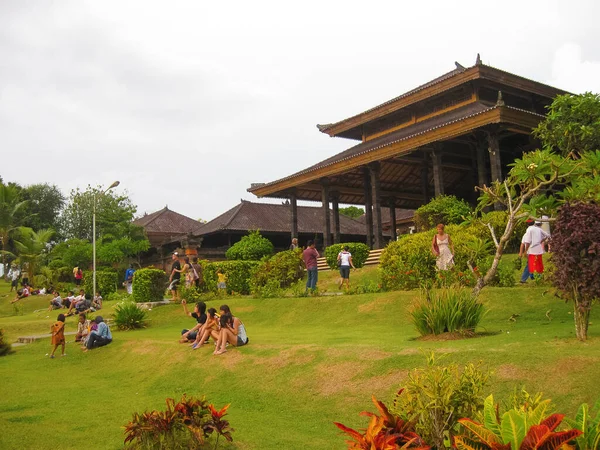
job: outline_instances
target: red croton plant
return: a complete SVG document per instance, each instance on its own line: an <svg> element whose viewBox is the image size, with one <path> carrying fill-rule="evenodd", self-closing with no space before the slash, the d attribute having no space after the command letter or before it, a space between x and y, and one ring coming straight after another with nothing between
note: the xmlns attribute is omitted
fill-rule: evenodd
<svg viewBox="0 0 600 450"><path fill-rule="evenodd" d="M372 400L379 413L363 412L360 415L370 417L369 426L362 432L358 431L337 422L333 422L337 427L353 439L347 440L348 450L395 450L400 449L423 450L430 450L429 446L424 444L419 436L413 431L414 427L413 423L405 421L391 413L382 401L378 401L373 395Z"/></svg>

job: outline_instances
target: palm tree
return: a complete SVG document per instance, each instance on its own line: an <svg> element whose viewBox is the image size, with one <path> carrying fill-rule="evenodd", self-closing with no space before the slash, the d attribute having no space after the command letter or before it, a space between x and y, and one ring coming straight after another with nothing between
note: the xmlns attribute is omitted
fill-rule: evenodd
<svg viewBox="0 0 600 450"><path fill-rule="evenodd" d="M27 227L18 227L18 236L12 237L19 256L21 263L27 263L29 278L33 282L33 276L36 272L40 261L47 246L54 234L54 230L48 229L44 229L36 231Z"/></svg>
<svg viewBox="0 0 600 450"><path fill-rule="evenodd" d="M11 252L7 251L9 241L13 233L17 228L19 220L19 213L26 205L28 201L19 201L20 197L19 189L13 185L6 185L0 181L0 240L2 247L2 262L5 274L7 273L6 268L6 256L14 256Z"/></svg>

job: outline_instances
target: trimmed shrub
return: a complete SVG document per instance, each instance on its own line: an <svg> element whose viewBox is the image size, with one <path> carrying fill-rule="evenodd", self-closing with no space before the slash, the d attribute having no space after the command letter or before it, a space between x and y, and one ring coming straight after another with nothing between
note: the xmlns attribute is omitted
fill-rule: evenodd
<svg viewBox="0 0 600 450"><path fill-rule="evenodd" d="M152 268L148 268L135 271L133 279L132 292L132 297L135 302L142 302L163 301L165 290L167 286L167 276L165 272L161 270Z"/></svg>
<svg viewBox="0 0 600 450"><path fill-rule="evenodd" d="M302 251L299 249L279 252L270 258L263 261L254 269L250 281L250 290L253 295L265 298L275 297L280 288L285 288L290 286L295 282L304 276L304 269L302 261Z"/></svg>
<svg viewBox="0 0 600 450"><path fill-rule="evenodd" d="M96 270L96 290L105 296L117 291L118 276L114 271L104 270ZM93 271L84 271L83 278L83 288L87 294L92 294L93 290Z"/></svg>
<svg viewBox="0 0 600 450"><path fill-rule="evenodd" d="M207 263L203 267L203 273L206 289L215 293L217 289L217 280L216 271L220 268L227 278L227 293L237 293L246 295L250 293L250 280L254 269L260 264L259 261L224 261Z"/></svg>
<svg viewBox="0 0 600 450"><path fill-rule="evenodd" d="M469 290L458 288L449 288L440 290L427 289L413 305L411 315L413 323L422 336L431 335L437 335L448 332L473 333L483 316L485 307Z"/></svg>
<svg viewBox="0 0 600 450"><path fill-rule="evenodd" d="M363 267L363 266L369 255L370 250L368 246L364 243L351 242L351 243L334 244L326 248L325 255L328 266L333 270L337 268L337 256L342 250L344 246L348 246L351 254L354 266L357 268Z"/></svg>
<svg viewBox="0 0 600 450"><path fill-rule="evenodd" d="M465 218L471 215L473 210L464 200L459 199L452 195L448 196L441 195L435 198L425 205L421 206L415 211L414 220L417 229L421 231L428 230L435 227L437 224L442 223L446 225L455 224L459 224L465 221Z"/></svg>
<svg viewBox="0 0 600 450"><path fill-rule="evenodd" d="M472 221L470 228L473 234L482 239L490 242L492 239L490 231L486 224L488 223L493 227L496 237L499 239L504 232L507 221L507 213L504 211L491 211L482 215L480 219ZM515 253L519 250L521 239L527 228L527 225L524 221L516 225L512 235L506 245L505 252Z"/></svg>
<svg viewBox="0 0 600 450"><path fill-rule="evenodd" d="M431 245L435 230L407 235L403 235L400 240L389 243L382 254L380 259L379 274L382 288L386 290L411 289L421 286L436 283L443 286L449 285L449 279L464 285L470 285L471 277L464 274L471 271L468 266L468 261L475 267L483 264L494 251L493 245L475 236L470 226L451 225L446 227L446 231L451 238L455 248L454 261L455 265L452 270L437 273L435 256L431 253ZM484 274L480 267L479 272Z"/></svg>
<svg viewBox="0 0 600 450"><path fill-rule="evenodd" d="M146 311L138 306L134 301L123 301L115 306L115 315L114 313L116 327L121 330L127 330L145 327L145 323L147 315Z"/></svg>
<svg viewBox="0 0 600 450"><path fill-rule="evenodd" d="M228 260L255 261L261 260L263 257L272 255L274 251L274 246L269 240L261 236L259 230L254 231L249 231L248 235L243 237L240 241L236 243L227 250L226 257Z"/></svg>

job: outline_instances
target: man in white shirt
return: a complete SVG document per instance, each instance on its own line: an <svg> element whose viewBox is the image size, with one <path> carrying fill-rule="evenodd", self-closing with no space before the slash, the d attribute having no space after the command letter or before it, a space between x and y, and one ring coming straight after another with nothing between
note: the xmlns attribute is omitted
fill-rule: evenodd
<svg viewBox="0 0 600 450"><path fill-rule="evenodd" d="M524 249L528 256L528 263L529 271L532 275L536 273L542 274L544 270L542 256L544 252L544 243L550 238L550 234L544 231L541 227L541 221L536 220L533 226L528 227L522 241L524 245Z"/></svg>

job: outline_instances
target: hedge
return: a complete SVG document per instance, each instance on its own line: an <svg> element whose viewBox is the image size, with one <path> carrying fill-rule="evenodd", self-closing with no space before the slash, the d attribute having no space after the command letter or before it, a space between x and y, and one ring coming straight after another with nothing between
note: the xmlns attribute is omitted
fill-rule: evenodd
<svg viewBox="0 0 600 450"><path fill-rule="evenodd" d="M304 276L304 266L302 260L302 252L300 249L284 251L277 253L272 257L261 262L253 270L250 282L250 287L252 294L262 296L261 290L268 286L271 291L270 287L284 288L288 287Z"/></svg>
<svg viewBox="0 0 600 450"><path fill-rule="evenodd" d="M103 297L117 291L118 275L114 271L102 270L96 270L96 291L101 293ZM87 294L93 295L93 271L83 271L83 288Z"/></svg>
<svg viewBox="0 0 600 450"><path fill-rule="evenodd" d="M342 250L344 246L348 246L351 254L353 263L356 268L362 267L366 261L369 255L370 249L365 243L355 242L334 244L327 247L325 251L325 255L328 266L332 269L337 269L337 256Z"/></svg>
<svg viewBox="0 0 600 450"><path fill-rule="evenodd" d="M134 272L132 288L132 297L134 301L141 302L162 301L167 287L167 274L162 270L152 268L138 269Z"/></svg>
<svg viewBox="0 0 600 450"><path fill-rule="evenodd" d="M268 239L261 236L258 230L254 231L249 231L248 235L242 237L240 241L231 246L226 252L226 258L229 260L257 261L262 259L263 257L272 255L274 251L274 246Z"/></svg>
<svg viewBox="0 0 600 450"><path fill-rule="evenodd" d="M222 261L220 262L211 262L203 265L203 275L206 289L213 292L217 290L217 280L216 271L220 268L227 278L227 292L242 294L246 295L250 293L250 279L254 269L261 263L258 261Z"/></svg>

